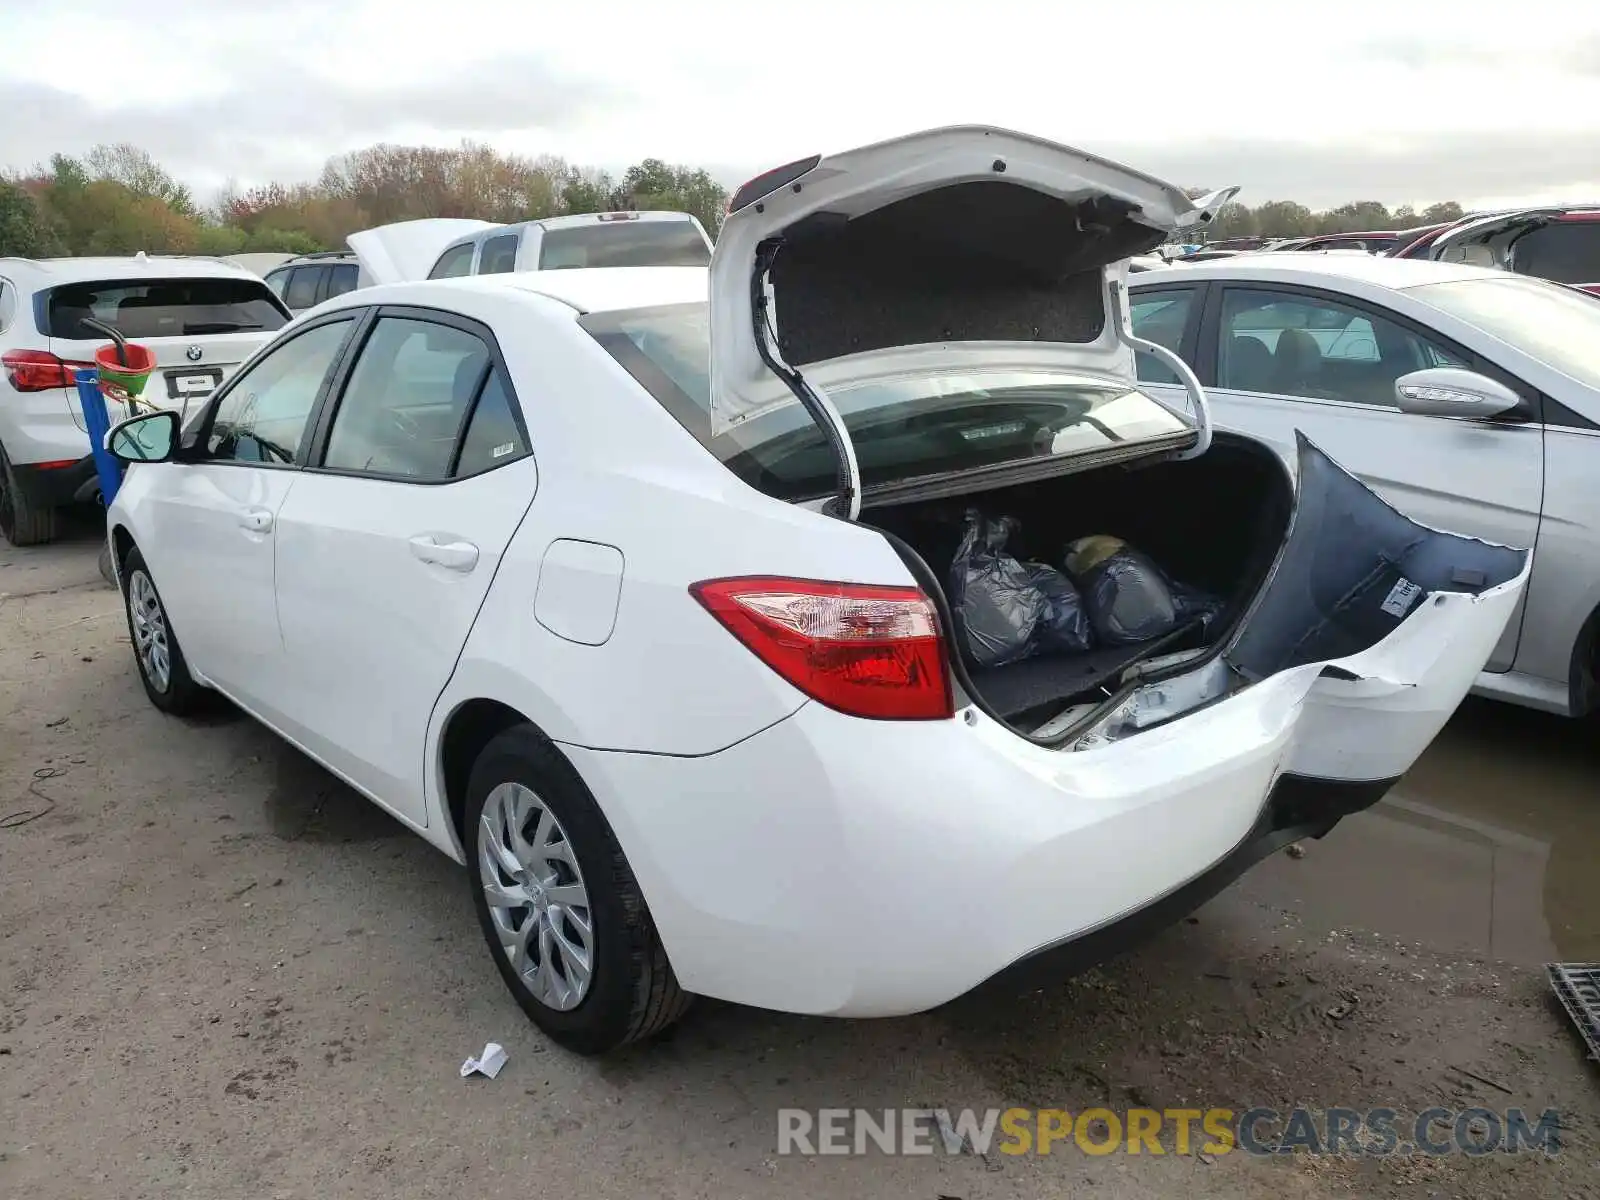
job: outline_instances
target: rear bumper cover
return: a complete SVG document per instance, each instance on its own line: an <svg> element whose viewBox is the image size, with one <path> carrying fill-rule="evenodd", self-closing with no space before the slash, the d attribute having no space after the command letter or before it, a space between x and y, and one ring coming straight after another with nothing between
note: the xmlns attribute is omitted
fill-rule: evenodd
<svg viewBox="0 0 1600 1200"><path fill-rule="evenodd" d="M976 986L968 995L1025 990L1058 982L1101 964L1187 916L1241 877L1249 868L1274 853L1303 838L1324 836L1346 816L1374 806L1399 780L1392 779L1361 782L1330 781L1286 774L1280 777L1250 834L1232 852L1200 875L1156 900L1103 926L1033 952Z"/></svg>
<svg viewBox="0 0 1600 1200"><path fill-rule="evenodd" d="M93 457L87 455L68 466L44 467L33 464L12 464L18 486L35 506L42 508L55 508L93 499L98 487L98 479Z"/></svg>

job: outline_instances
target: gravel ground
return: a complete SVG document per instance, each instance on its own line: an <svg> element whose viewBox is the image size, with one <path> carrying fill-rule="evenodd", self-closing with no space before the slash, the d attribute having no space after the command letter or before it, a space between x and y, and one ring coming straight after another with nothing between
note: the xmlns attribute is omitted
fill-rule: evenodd
<svg viewBox="0 0 1600 1200"><path fill-rule="evenodd" d="M86 539L44 552L0 551L0 1195L39 1199L100 1197L632 1196L1158 1197L1591 1197L1600 1172L1600 1078L1549 997L1537 966L1341 926L1336 902L1306 901L1299 881L1353 848L1382 818L1356 818L1298 860L1279 858L1191 919L1103 969L1058 988L899 1020L846 1022L799 1018L702 1002L670 1038L605 1062L579 1060L549 1046L517 1011L486 957L460 870L253 722L234 714L192 723L162 717L146 703L134 674L118 597L95 574L95 542ZM981 1156L778 1157L779 1107L1291 1107L1560 1108L1563 1153L1382 1159L1228 1154ZM496 1081L458 1078L460 1061L492 1038L506 1046L510 1062Z"/></svg>

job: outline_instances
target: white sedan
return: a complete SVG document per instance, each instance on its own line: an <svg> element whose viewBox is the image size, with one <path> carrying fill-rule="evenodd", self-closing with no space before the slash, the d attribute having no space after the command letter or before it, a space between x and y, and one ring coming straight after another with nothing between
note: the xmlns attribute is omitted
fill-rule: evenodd
<svg viewBox="0 0 1600 1200"><path fill-rule="evenodd" d="M1562 715L1584 717L1600 709L1600 494L1594 483L1600 464L1600 301L1574 288L1471 265L1357 255L1252 255L1140 275L1133 283L1133 330L1179 351L1201 377L1217 425L1272 444L1291 462L1302 432L1394 505L1420 522L1535 550L1533 580L1473 688L1478 694ZM1182 403L1183 382L1163 364L1145 356L1138 377L1154 393Z"/></svg>
<svg viewBox="0 0 1600 1200"><path fill-rule="evenodd" d="M957 127L784 166L739 190L710 267L583 270L387 285L344 295L299 319L239 373L186 432L166 413L120 424L109 443L130 466L108 522L140 674L152 703L178 714L221 692L470 870L472 898L498 968L522 1008L557 1042L593 1054L664 1028L695 994L794 1012L876 1017L937 1007L987 981L1093 961L1194 907L1264 855L1372 803L1410 766L1458 704L1501 633L1527 578L1527 553L1419 527L1306 444L1295 483L1271 449L1210 431L1197 385L1195 420L1136 391L1122 265L1220 204L1084 153L997 129ZM1072 650L1017 642L1003 661L979 652L972 587L952 595L950 526L969 505L1021 520L1017 551L1057 565L1082 536L1119 534L1217 602L1204 619L1104 628Z"/></svg>

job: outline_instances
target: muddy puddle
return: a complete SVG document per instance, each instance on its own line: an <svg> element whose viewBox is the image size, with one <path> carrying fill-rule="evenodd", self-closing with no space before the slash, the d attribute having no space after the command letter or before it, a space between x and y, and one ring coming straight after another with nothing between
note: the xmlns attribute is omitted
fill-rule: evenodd
<svg viewBox="0 0 1600 1200"><path fill-rule="evenodd" d="M1281 855L1257 868L1239 886L1249 898L1293 913L1313 929L1365 929L1443 951L1461 951L1528 966L1550 961L1600 961L1600 738L1592 725L1476 699L1467 702L1415 767L1385 801L1368 813L1349 819L1321 842L1307 842L1303 859Z"/></svg>

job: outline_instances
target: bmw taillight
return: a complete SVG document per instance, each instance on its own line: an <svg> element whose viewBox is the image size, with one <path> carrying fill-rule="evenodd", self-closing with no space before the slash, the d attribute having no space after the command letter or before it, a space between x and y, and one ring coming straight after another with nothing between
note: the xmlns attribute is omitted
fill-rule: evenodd
<svg viewBox="0 0 1600 1200"><path fill-rule="evenodd" d="M75 386L75 370L79 368L92 368L93 364L64 361L52 353L34 350L16 350L7 352L0 359L8 381L13 389L19 392L36 392Z"/></svg>
<svg viewBox="0 0 1600 1200"><path fill-rule="evenodd" d="M939 630L937 610L927 595L915 587L880 586L773 577L740 577L693 584L690 592L712 615L762 661L802 692L839 712L866 718L902 720L939 720L954 715L946 642Z"/></svg>

